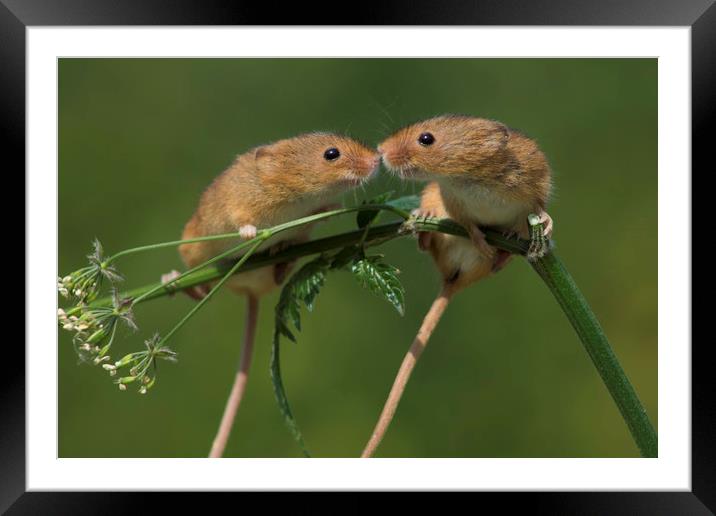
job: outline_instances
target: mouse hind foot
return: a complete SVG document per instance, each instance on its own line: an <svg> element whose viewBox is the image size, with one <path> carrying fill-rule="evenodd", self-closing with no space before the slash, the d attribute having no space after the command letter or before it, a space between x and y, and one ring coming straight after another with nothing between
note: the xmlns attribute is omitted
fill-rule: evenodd
<svg viewBox="0 0 716 516"><path fill-rule="evenodd" d="M533 261L543 257L549 251L550 247L549 237L551 236L553 228L553 222L550 216L543 209L537 214L532 213L528 217L530 246L529 247L526 256L529 261Z"/></svg>
<svg viewBox="0 0 716 516"><path fill-rule="evenodd" d="M199 301L207 295L209 291L209 287L206 285L199 285L184 289L181 291L193 299ZM161 283L171 290L170 296L174 295L176 288L170 284L179 277L180 273L176 270L173 270L161 276Z"/></svg>
<svg viewBox="0 0 716 516"><path fill-rule="evenodd" d="M491 272L496 273L503 269L509 262L512 258L513 254L507 251L501 249L497 249L496 255L492 265Z"/></svg>
<svg viewBox="0 0 716 516"><path fill-rule="evenodd" d="M292 261L280 262L273 265L273 276L274 282L277 286L282 284L290 273L297 260L290 260ZM284 240L278 242L269 248L268 252L271 257L299 242L290 240Z"/></svg>
<svg viewBox="0 0 716 516"><path fill-rule="evenodd" d="M429 231L417 231L418 245L419 251L427 251L430 249L433 238L433 232ZM438 217L436 210L420 207L411 211L411 216L416 220L424 220Z"/></svg>
<svg viewBox="0 0 716 516"><path fill-rule="evenodd" d="M496 249L489 244L486 240L485 235L478 225L473 223L465 227L469 235L471 240L481 253L491 260L495 258Z"/></svg>

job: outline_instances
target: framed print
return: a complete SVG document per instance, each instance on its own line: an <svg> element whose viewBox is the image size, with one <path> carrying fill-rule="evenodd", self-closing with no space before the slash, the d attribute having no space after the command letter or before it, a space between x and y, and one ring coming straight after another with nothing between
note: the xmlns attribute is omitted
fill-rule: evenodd
<svg viewBox="0 0 716 516"><path fill-rule="evenodd" d="M715 9L710 1L653 4L572 2L379 3L345 26L324 11L291 7L269 14L261 4L196 2L124 4L1 0L3 111L9 152L26 175L26 353L9 347L3 404L1 507L15 514L46 512L128 512L147 491L472 491L548 513L710 513L715 510L712 392L705 341L691 340L691 172L706 156L705 126L713 109Z"/></svg>

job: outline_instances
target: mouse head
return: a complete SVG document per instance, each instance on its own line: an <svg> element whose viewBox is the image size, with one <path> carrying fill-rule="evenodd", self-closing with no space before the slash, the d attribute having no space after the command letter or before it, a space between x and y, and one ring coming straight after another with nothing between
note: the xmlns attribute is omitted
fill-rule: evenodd
<svg viewBox="0 0 716 516"><path fill-rule="evenodd" d="M301 135L256 148L254 152L257 169L264 179L264 183L275 186L298 195L313 195L320 196L338 194L357 186L368 180L377 169L381 159L376 151L350 138L330 133L319 132Z"/></svg>
<svg viewBox="0 0 716 516"><path fill-rule="evenodd" d="M381 143L378 149L387 168L399 174L402 178L421 180L443 177L458 177L467 175L478 178L483 174L489 174L490 165L502 158L509 136L508 128L497 121L458 115L444 115L416 123L400 129Z"/></svg>

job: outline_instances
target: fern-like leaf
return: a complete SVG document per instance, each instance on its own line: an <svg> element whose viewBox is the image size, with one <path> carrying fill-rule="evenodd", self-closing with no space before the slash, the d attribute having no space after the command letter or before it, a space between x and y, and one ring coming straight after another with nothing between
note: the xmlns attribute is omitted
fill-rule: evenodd
<svg viewBox="0 0 716 516"><path fill-rule="evenodd" d="M404 315L404 289L398 277L399 271L396 267L382 261L382 255L375 255L355 260L351 269L354 276L362 286L387 300L399 313L401 316Z"/></svg>
<svg viewBox="0 0 716 516"><path fill-rule="evenodd" d="M311 457L305 444L303 437L291 410L285 391L281 375L279 351L280 345L280 336L282 333L277 327L274 332L271 358L270 371L271 379L276 400L285 423L292 435L299 445L303 453L307 457Z"/></svg>
<svg viewBox="0 0 716 516"><path fill-rule="evenodd" d="M274 393L285 423L306 457L310 456L295 418L290 407L281 376L280 363L280 339L283 335L295 343L296 339L290 328L291 323L297 331L301 330L300 310L302 304L306 306L308 310L312 310L317 296L325 281L326 274L330 267L330 262L322 256L306 264L291 277L282 290L275 312L275 323L270 370Z"/></svg>

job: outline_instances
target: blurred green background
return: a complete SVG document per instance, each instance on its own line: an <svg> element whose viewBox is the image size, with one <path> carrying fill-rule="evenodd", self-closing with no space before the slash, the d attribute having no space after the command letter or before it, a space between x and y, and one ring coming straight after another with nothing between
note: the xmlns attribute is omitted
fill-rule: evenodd
<svg viewBox="0 0 716 516"><path fill-rule="evenodd" d="M83 265L96 235L110 254L129 247L178 238L206 185L239 154L255 145L313 130L340 131L374 145L405 123L446 112L457 112L497 119L535 138L551 161L557 186L549 211L554 219L558 251L596 313L655 425L657 421L657 65L656 59L61 59L59 65L59 270L62 275ZM625 425L571 326L551 295L525 261L517 259L502 273L459 295L450 306L414 374L378 457L627 457L639 455ZM283 344L282 364L288 396L311 451L317 456L356 457L369 437L399 365L440 284L428 257L417 252L415 242L405 237L379 248L402 271L408 310L402 319L388 304L362 289L347 272L330 276L313 313L306 314L298 345ZM157 384L146 396L119 391L101 369L79 364L66 331L59 336L59 454L63 457L199 457L208 454L238 362L245 301L222 291L170 342L181 358L177 365L163 363ZM268 372L274 294L263 300L251 379L226 454L244 457L297 457L302 454L285 427L274 399ZM193 304L185 295L143 303L136 313L141 332L118 341L113 357L138 349L155 330L166 333ZM129 288L156 281L162 273L182 266L176 251L169 249L126 258L118 263ZM420 184L400 184L383 171L366 190L348 194L344 200L351 204L387 189L418 193ZM354 228L354 217L319 225L316 236Z"/></svg>

